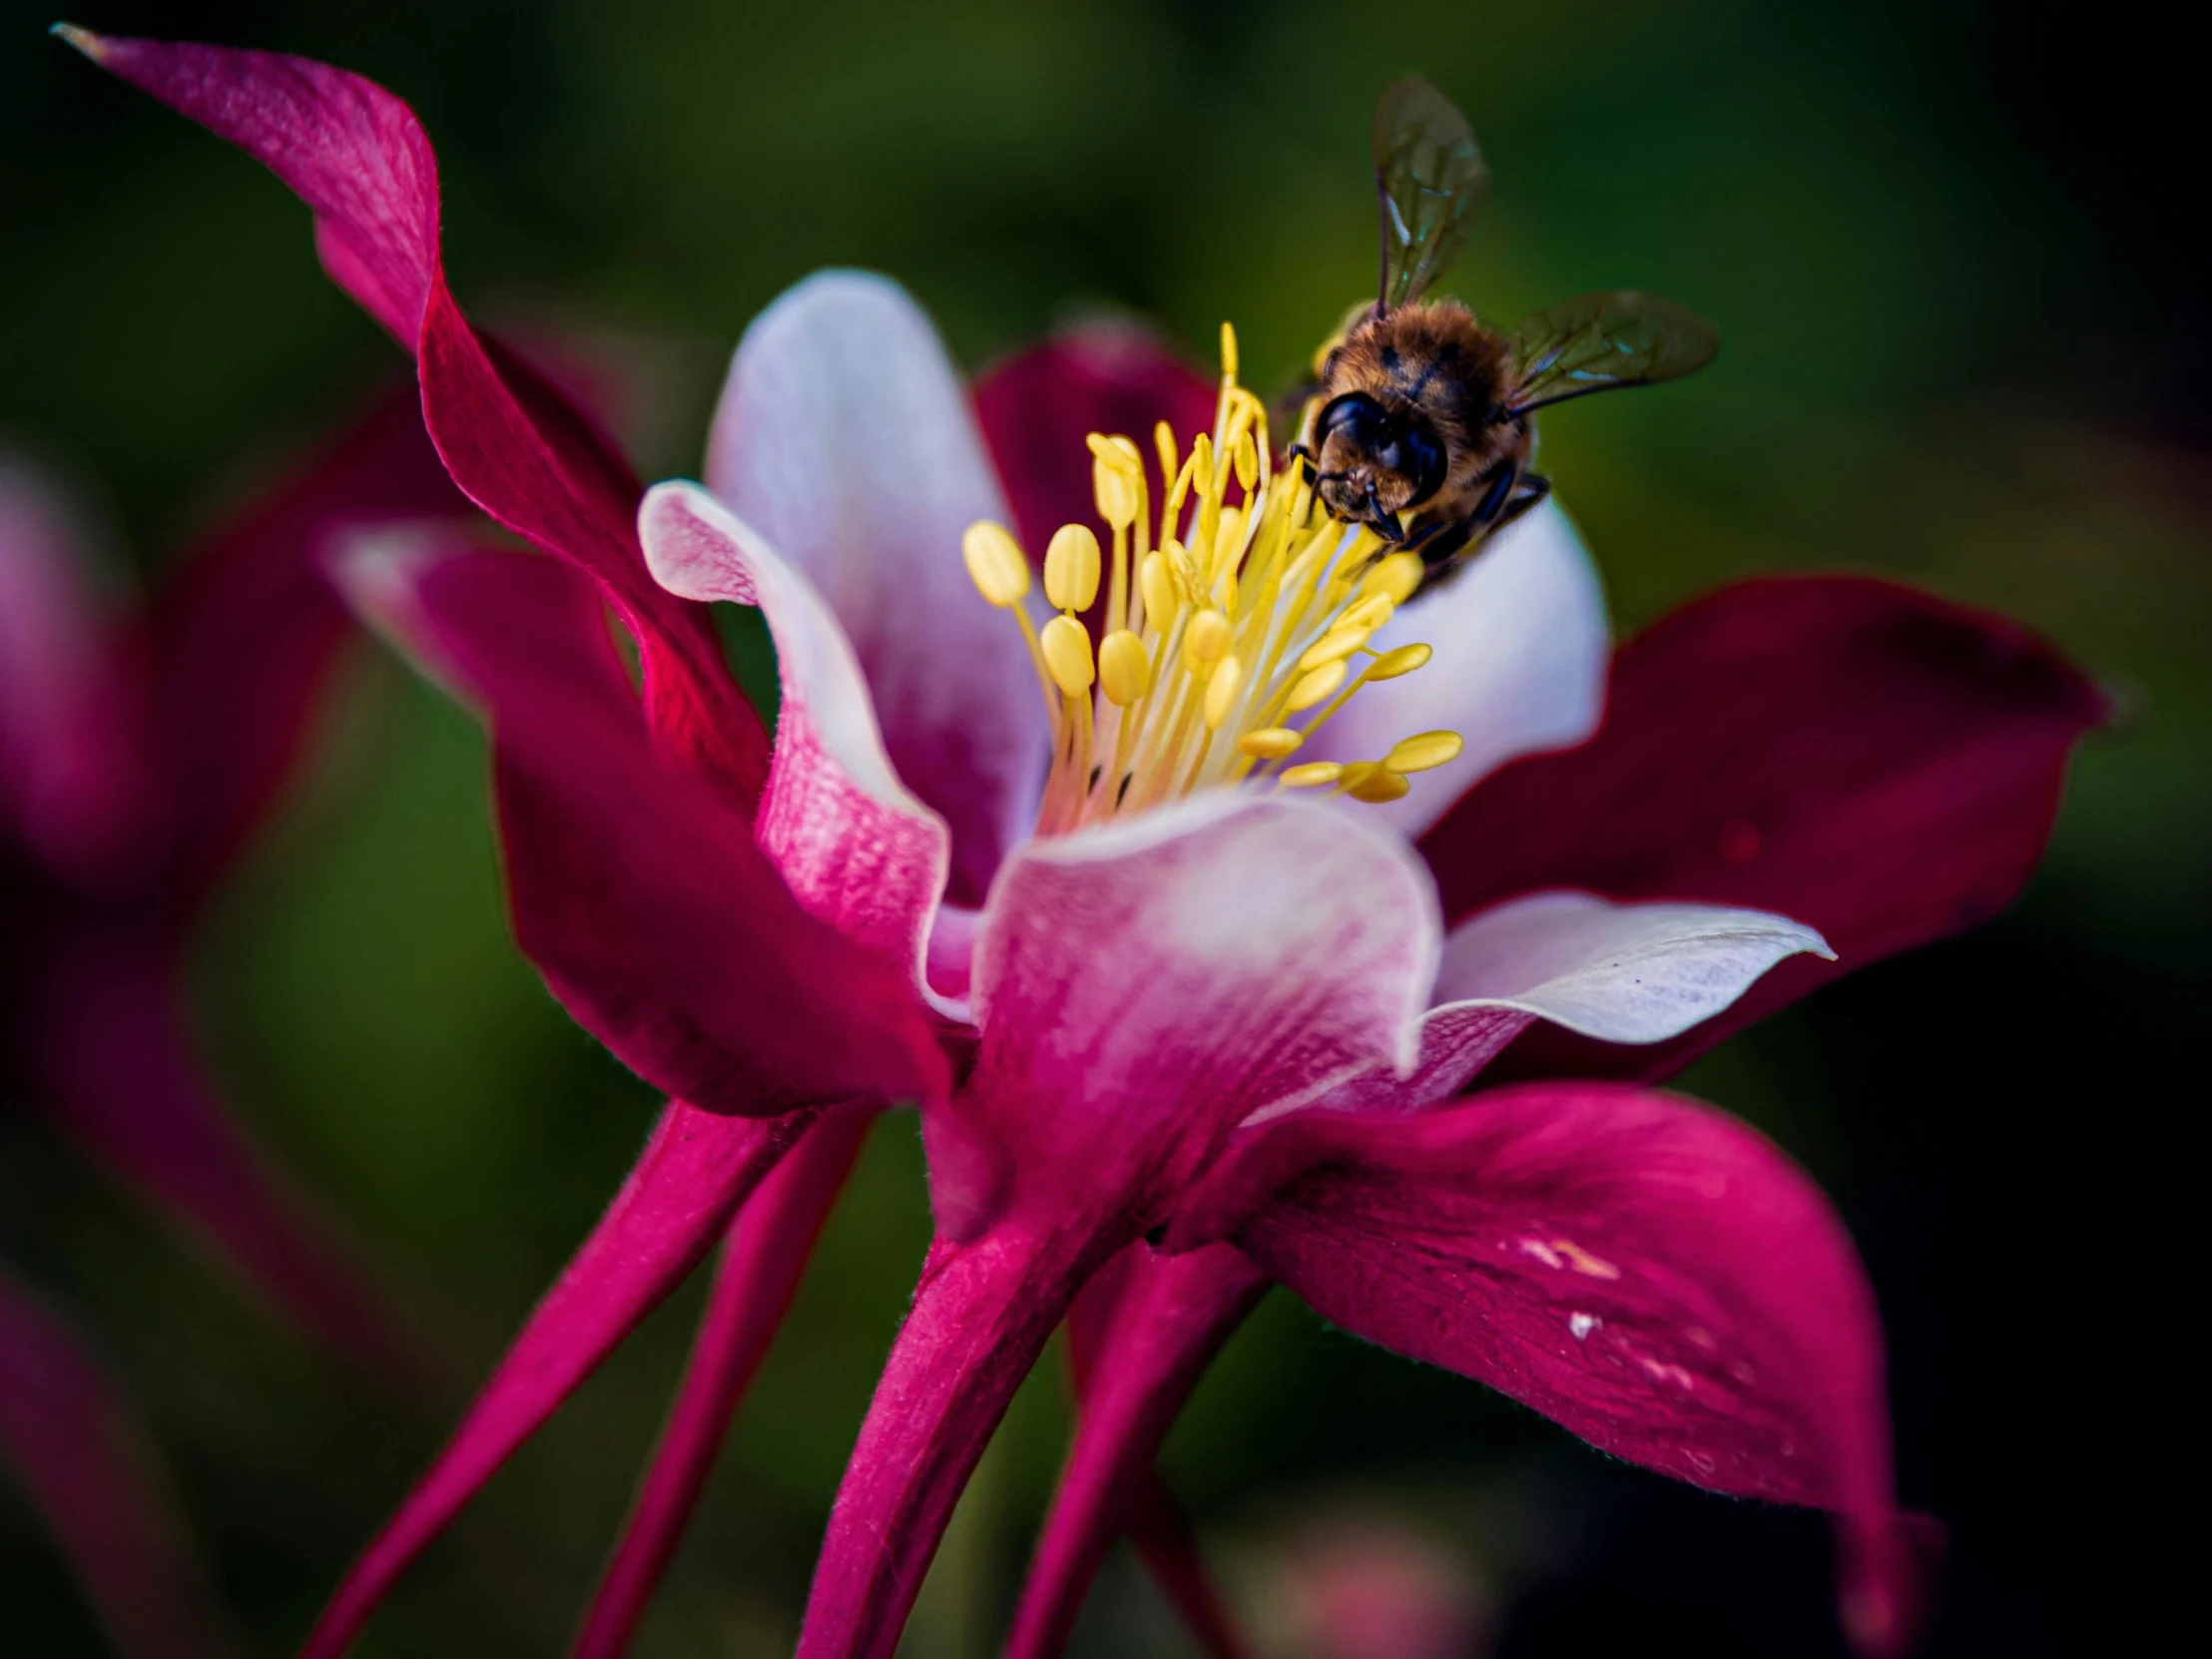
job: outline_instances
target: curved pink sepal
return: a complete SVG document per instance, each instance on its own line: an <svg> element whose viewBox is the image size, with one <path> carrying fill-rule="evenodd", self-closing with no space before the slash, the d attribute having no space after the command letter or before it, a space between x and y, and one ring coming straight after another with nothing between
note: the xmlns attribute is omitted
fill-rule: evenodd
<svg viewBox="0 0 2212 1659"><path fill-rule="evenodd" d="M302 1648L302 1659L338 1659L397 1578L480 1487L638 1324L704 1258L740 1203L767 1176L812 1121L812 1113L769 1120L726 1116L672 1100L611 1207L530 1318L442 1452L338 1586Z"/></svg>
<svg viewBox="0 0 2212 1659"><path fill-rule="evenodd" d="M1848 1534L1846 1616L1863 1652L1892 1652L1911 1618L1901 1552L1864 1552L1862 1542L1896 1537L1882 1346L1875 1301L1847 1232L1811 1179L1753 1129L1696 1102L1624 1085L1557 1083L1504 1087L1419 1116L1384 1119L1305 1114L1306 1164L1235 1236L1254 1260L1339 1326L1396 1352L1488 1382L1615 1455L1712 1490L1837 1510Z"/></svg>
<svg viewBox="0 0 2212 1659"><path fill-rule="evenodd" d="M737 1212L676 1401L628 1520L571 1651L575 1659L621 1659L688 1524L736 1410L795 1296L814 1245L856 1156L874 1114L865 1108L847 1107L825 1112Z"/></svg>
<svg viewBox="0 0 2212 1659"><path fill-rule="evenodd" d="M643 1078L704 1107L760 1115L847 1098L933 1098L943 1087L944 1063L906 974L803 909L763 854L738 807L653 742L589 581L557 562L517 552L458 552L406 535L362 541L341 566L354 602L438 676L483 710L493 730L497 796L516 938L568 1010Z"/></svg>
<svg viewBox="0 0 2212 1659"><path fill-rule="evenodd" d="M1535 888L1576 887L1618 898L1692 899L1779 912L1820 930L1837 956L1833 963L1802 955L1778 967L1726 1012L1663 1044L1631 1049L1538 1028L1499 1063L1516 1074L1664 1075L1704 1048L1843 972L1988 919L2012 902L2050 832L2071 746L2107 716L2103 696L2050 647L2009 622L1886 582L1860 578L1773 578L1724 587L1656 624L1617 653L1604 724L1591 742L1567 754L1522 760L1476 786L1421 838L1450 919Z"/></svg>
<svg viewBox="0 0 2212 1659"><path fill-rule="evenodd" d="M0 1272L0 1450L59 1543L104 1628L122 1659L219 1659L236 1652L155 1467L144 1433L122 1391L99 1363L12 1277Z"/></svg>
<svg viewBox="0 0 2212 1659"><path fill-rule="evenodd" d="M316 244L329 275L417 356L428 429L456 484L493 518L600 579L638 638L653 726L665 740L748 807L766 774L767 736L724 666L705 612L665 595L646 575L632 520L639 485L595 425L517 357L477 335L447 290L439 259L439 199L434 155L411 109L375 83L323 64L278 54L103 36L67 29L64 36L96 62L248 152L291 187L315 214Z"/></svg>

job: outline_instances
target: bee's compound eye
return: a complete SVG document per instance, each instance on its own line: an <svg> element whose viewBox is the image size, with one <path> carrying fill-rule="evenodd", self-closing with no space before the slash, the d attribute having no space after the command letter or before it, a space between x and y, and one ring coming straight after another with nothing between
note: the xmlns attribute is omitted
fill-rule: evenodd
<svg viewBox="0 0 2212 1659"><path fill-rule="evenodd" d="M1424 422L1416 419L1409 422L1396 441L1398 469L1412 482L1412 493L1405 503L1405 507L1417 506L1435 495L1443 483L1447 468L1444 450Z"/></svg>
<svg viewBox="0 0 2212 1659"><path fill-rule="evenodd" d="M1388 439L1389 420L1382 405L1372 396L1363 392L1349 392L1332 399L1319 414L1315 431L1316 448L1341 434L1361 450L1374 450Z"/></svg>

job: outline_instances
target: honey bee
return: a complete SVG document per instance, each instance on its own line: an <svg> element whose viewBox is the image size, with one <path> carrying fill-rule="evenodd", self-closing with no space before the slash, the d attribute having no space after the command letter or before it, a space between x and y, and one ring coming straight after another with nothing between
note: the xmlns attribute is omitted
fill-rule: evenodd
<svg viewBox="0 0 2212 1659"><path fill-rule="evenodd" d="M1515 520L1546 497L1550 481L1530 470L1535 438L1530 416L1541 407L1588 393L1676 378L1712 360L1719 343L1712 325L1682 307L1633 290L1598 291L1537 311L1508 333L1487 326L1459 301L1422 297L1458 255L1489 186L1489 174L1463 114L1424 79L1409 76L1384 89L1374 117L1373 152L1382 236L1378 299L1357 306L1318 360L1294 454L1307 462L1322 502L1336 519L1371 526L1394 547L1420 553L1431 585L1459 565L1487 535Z"/></svg>

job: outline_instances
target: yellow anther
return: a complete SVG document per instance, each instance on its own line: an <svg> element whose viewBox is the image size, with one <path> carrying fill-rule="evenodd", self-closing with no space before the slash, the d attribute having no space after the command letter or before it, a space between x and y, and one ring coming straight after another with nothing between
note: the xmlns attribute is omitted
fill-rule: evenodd
<svg viewBox="0 0 2212 1659"><path fill-rule="evenodd" d="M1113 440L1094 433L1087 438L1094 457L1093 468L1094 502L1101 518L1115 530L1127 530L1138 516L1141 484L1140 476L1141 462L1134 459L1134 447L1125 439Z"/></svg>
<svg viewBox="0 0 2212 1659"><path fill-rule="evenodd" d="M1225 319L1221 326L1220 340L1222 369L1225 379L1233 381L1237 378L1239 370L1239 357L1237 336L1233 324Z"/></svg>
<svg viewBox="0 0 2212 1659"><path fill-rule="evenodd" d="M1399 799L1406 795L1410 787L1406 778L1382 763L1357 763L1345 768L1340 783L1342 793L1355 800L1370 804L1382 804Z"/></svg>
<svg viewBox="0 0 2212 1659"><path fill-rule="evenodd" d="M1229 654L1216 665L1207 681L1203 709L1204 720L1209 731L1218 731L1227 719L1237 698L1242 678L1242 667L1238 657Z"/></svg>
<svg viewBox="0 0 2212 1659"><path fill-rule="evenodd" d="M1364 646L1371 634L1371 629L1340 626L1326 634L1299 657L1297 667L1303 673L1310 673L1332 663L1347 658Z"/></svg>
<svg viewBox="0 0 2212 1659"><path fill-rule="evenodd" d="M1280 759L1293 753L1302 745L1303 737L1299 732L1287 728L1273 727L1248 732L1238 739L1237 747L1242 754L1256 759L1269 760Z"/></svg>
<svg viewBox="0 0 2212 1659"><path fill-rule="evenodd" d="M1297 713L1321 703L1336 693L1347 677L1346 663L1340 659L1307 673L1295 683L1285 705L1286 713Z"/></svg>
<svg viewBox="0 0 2212 1659"><path fill-rule="evenodd" d="M1431 647L1421 642L1397 647L1382 656L1366 670L1366 678L1370 683L1393 679L1412 672L1426 665L1432 655Z"/></svg>
<svg viewBox="0 0 2212 1659"><path fill-rule="evenodd" d="M1196 437L1192 453L1192 485L1199 494L1203 495L1211 492L1214 485L1215 457L1210 434L1202 433Z"/></svg>
<svg viewBox="0 0 2212 1659"><path fill-rule="evenodd" d="M1172 489L1180 469L1180 456L1173 430L1169 422L1163 419L1156 423L1154 434L1155 446L1160 465L1164 489Z"/></svg>
<svg viewBox="0 0 2212 1659"><path fill-rule="evenodd" d="M1432 731L1408 737L1397 742L1387 753L1382 764L1395 773L1408 774L1433 769L1457 758L1464 746L1462 736L1452 731Z"/></svg>
<svg viewBox="0 0 2212 1659"><path fill-rule="evenodd" d="M1041 632L1042 652L1051 677L1062 693L1071 698L1084 697L1093 682L1094 670L1089 636L1082 623L1067 615L1053 617Z"/></svg>
<svg viewBox="0 0 2212 1659"><path fill-rule="evenodd" d="M1247 430L1239 433L1232 455L1232 460L1236 476L1241 486L1249 492L1253 489L1257 481L1259 466L1257 452L1251 432Z"/></svg>
<svg viewBox="0 0 2212 1659"><path fill-rule="evenodd" d="M1139 585L1148 625L1164 630L1171 622L1178 608L1178 594L1167 555L1163 552L1156 551L1147 555L1140 566Z"/></svg>
<svg viewBox="0 0 2212 1659"><path fill-rule="evenodd" d="M1336 762L1318 762L1304 764L1287 769L1280 775L1280 783L1291 788L1310 788L1338 783L1345 769Z"/></svg>
<svg viewBox="0 0 2212 1659"><path fill-rule="evenodd" d="M1418 554L1400 552L1386 556L1368 572L1361 584L1362 596L1384 595L1395 605L1403 605L1418 588L1424 572L1424 566Z"/></svg>
<svg viewBox="0 0 2212 1659"><path fill-rule="evenodd" d="M1101 572L1101 549L1096 534L1083 525L1067 524L1054 533L1045 555L1043 579L1047 600L1056 609L1068 612L1080 612L1089 608L1096 598Z"/></svg>
<svg viewBox="0 0 2212 1659"><path fill-rule="evenodd" d="M1217 663L1227 656L1233 643L1234 631L1226 616L1217 610L1208 609L1198 612L1187 625L1183 642L1187 663L1196 671L1199 666Z"/></svg>
<svg viewBox="0 0 2212 1659"><path fill-rule="evenodd" d="M1385 593L1371 594L1354 604L1337 620L1335 627L1341 629L1362 628L1372 632L1386 622L1394 610L1394 603Z"/></svg>
<svg viewBox="0 0 2212 1659"><path fill-rule="evenodd" d="M1150 666L1148 656L1138 635L1124 628L1108 634L1099 646L1098 663L1100 687L1108 701L1118 707L1127 707L1145 694L1149 684Z"/></svg>
<svg viewBox="0 0 2212 1659"><path fill-rule="evenodd" d="M1026 558L1010 533L1001 526L988 520L972 523L962 536L962 553L970 578L987 602L1000 609L1017 605L1028 592L1030 576Z"/></svg>
<svg viewBox="0 0 2212 1659"><path fill-rule="evenodd" d="M1221 512L1211 564L1211 573L1216 579L1231 566L1242 550L1245 533L1245 516L1237 507L1224 507Z"/></svg>
<svg viewBox="0 0 2212 1659"><path fill-rule="evenodd" d="M1170 540L1161 548L1180 598L1196 605L1203 600L1206 586L1203 572L1190 552L1179 542Z"/></svg>

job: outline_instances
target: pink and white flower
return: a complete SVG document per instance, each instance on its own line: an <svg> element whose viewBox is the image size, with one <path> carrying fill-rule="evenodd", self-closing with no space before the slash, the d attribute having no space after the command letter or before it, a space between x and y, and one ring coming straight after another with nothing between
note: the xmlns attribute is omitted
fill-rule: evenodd
<svg viewBox="0 0 2212 1659"><path fill-rule="evenodd" d="M1839 970L1967 924L2010 898L2046 836L2067 752L2102 704L2062 660L2000 621L1865 579L1755 583L1717 593L1612 655L1594 571L1562 511L1536 513L1441 590L1324 517L1274 457L1232 347L1203 432L1172 422L1154 474L1144 422L1094 419L1102 384L1166 417L1192 396L1170 363L1126 338L1061 342L983 387L981 427L926 318L885 279L830 273L786 294L740 345L710 445L706 481L638 491L591 427L462 316L438 266L435 165L406 107L366 81L294 58L72 36L90 56L264 159L313 208L324 267L417 356L429 430L460 488L551 557L387 538L347 564L356 602L489 722L516 936L574 1015L673 1100L633 1176L433 1468L327 1610L308 1651L334 1654L443 1520L726 1230L732 1245L663 1456L583 1651L617 1650L850 1156L858 1118L888 1101L921 1104L939 1232L833 1510L800 1652L887 1655L973 1461L1050 1333L1109 1263L1122 1289L1094 1305L1090 1406L1018 1645L1051 1652L1107 1530L1139 1514L1151 1448L1214 1344L1270 1276L1355 1333L1493 1383L1618 1454L1715 1489L1824 1505L1845 1518L1849 1625L1869 1652L1904 1636L1878 1322L1849 1237L1810 1180L1753 1130L1641 1080ZM720 665L703 605L758 605L775 635L783 695L772 743ZM638 649L642 695L605 624L610 608ZM1022 456L1080 456L1048 479Z"/></svg>

